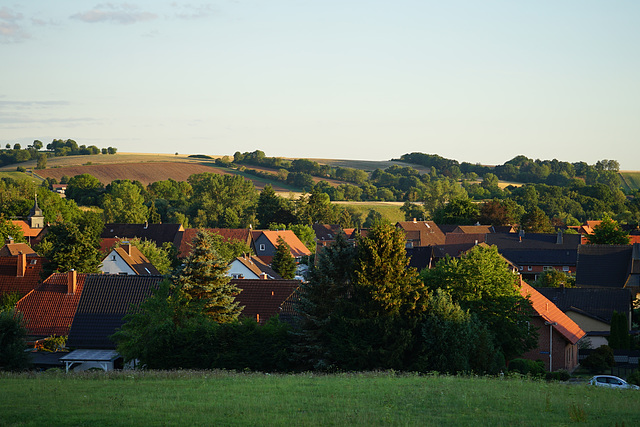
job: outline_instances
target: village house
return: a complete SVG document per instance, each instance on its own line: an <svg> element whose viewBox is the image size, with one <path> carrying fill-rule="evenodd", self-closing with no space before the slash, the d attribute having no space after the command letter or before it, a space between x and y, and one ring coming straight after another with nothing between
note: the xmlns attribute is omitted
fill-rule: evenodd
<svg viewBox="0 0 640 427"><path fill-rule="evenodd" d="M104 274L145 275L159 275L160 273L146 257L134 246L127 242L121 246L113 249L103 260L100 269Z"/></svg>
<svg viewBox="0 0 640 427"><path fill-rule="evenodd" d="M537 330L539 335L537 347L525 353L522 357L527 359L544 361L546 371L553 371L564 369L571 372L578 366L578 341L586 334L578 325L533 287L521 280L520 289L521 295L530 299L533 309L530 324Z"/></svg>

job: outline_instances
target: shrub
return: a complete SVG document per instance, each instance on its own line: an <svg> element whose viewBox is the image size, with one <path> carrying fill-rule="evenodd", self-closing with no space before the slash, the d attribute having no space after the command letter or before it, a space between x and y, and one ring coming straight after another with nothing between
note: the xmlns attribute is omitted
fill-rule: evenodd
<svg viewBox="0 0 640 427"><path fill-rule="evenodd" d="M547 372L546 376L546 380L553 381L565 381L570 380L571 376L568 371L564 370L557 370L559 371L551 372Z"/></svg>
<svg viewBox="0 0 640 427"><path fill-rule="evenodd" d="M18 172L26 172L26 169L24 167L20 166L18 166L17 169Z"/></svg>
<svg viewBox="0 0 640 427"><path fill-rule="evenodd" d="M640 370L637 370L632 373L632 374L628 376L627 381L627 382L632 384L639 385L640 387Z"/></svg>
<svg viewBox="0 0 640 427"><path fill-rule="evenodd" d="M581 365L593 373L600 373L615 365L615 361L613 351L608 345L603 345L598 348L592 352L589 356L582 361Z"/></svg>
<svg viewBox="0 0 640 427"><path fill-rule="evenodd" d="M530 375L534 377L541 377L544 375L545 371L544 363L541 361L536 361L525 359L514 359L509 362L508 368L510 372L517 372L524 375Z"/></svg>

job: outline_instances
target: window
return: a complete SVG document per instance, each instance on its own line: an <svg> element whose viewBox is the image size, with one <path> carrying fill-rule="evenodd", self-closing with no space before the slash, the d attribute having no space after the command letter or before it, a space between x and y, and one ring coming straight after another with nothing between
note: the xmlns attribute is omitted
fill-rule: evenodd
<svg viewBox="0 0 640 427"><path fill-rule="evenodd" d="M265 251L266 249L265 244L260 244L259 246L259 250L261 251Z"/></svg>
<svg viewBox="0 0 640 427"><path fill-rule="evenodd" d="M519 266L519 270L521 270L522 271L524 267L523 266Z"/></svg>
<svg viewBox="0 0 640 427"><path fill-rule="evenodd" d="M569 266L563 266L562 268L563 272L569 272Z"/></svg>
<svg viewBox="0 0 640 427"><path fill-rule="evenodd" d="M527 270L530 271L532 271L532 266L527 266Z"/></svg>
<svg viewBox="0 0 640 427"><path fill-rule="evenodd" d="M548 271L553 269L553 267L551 266L543 266L543 271Z"/></svg>

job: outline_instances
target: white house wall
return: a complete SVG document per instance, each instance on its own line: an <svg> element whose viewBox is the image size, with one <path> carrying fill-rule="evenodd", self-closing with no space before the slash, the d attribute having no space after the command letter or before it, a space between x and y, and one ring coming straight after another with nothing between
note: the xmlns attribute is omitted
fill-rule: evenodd
<svg viewBox="0 0 640 427"><path fill-rule="evenodd" d="M259 279L259 277L240 262L235 260L230 264L230 268L228 274L228 275L232 277L241 277L247 279Z"/></svg>
<svg viewBox="0 0 640 427"><path fill-rule="evenodd" d="M116 254L114 259L113 251L109 256L104 259L102 263L101 271L106 274L116 274L125 273L129 275L136 275L136 273L120 256Z"/></svg>

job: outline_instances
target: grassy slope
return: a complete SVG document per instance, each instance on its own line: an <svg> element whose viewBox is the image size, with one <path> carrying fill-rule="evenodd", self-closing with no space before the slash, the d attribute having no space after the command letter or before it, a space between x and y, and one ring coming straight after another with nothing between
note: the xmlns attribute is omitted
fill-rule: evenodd
<svg viewBox="0 0 640 427"><path fill-rule="evenodd" d="M325 375L273 375L214 372L123 372L110 373L3 375L0 380L0 425L336 425L567 425L578 421L586 425L639 425L640 412L637 408L638 391L611 390L592 387L516 379L474 378L439 376L398 376L392 373Z"/></svg>
<svg viewBox="0 0 640 427"><path fill-rule="evenodd" d="M621 171L620 174L621 179L623 188L627 191L634 192L640 189L640 172L626 171Z"/></svg>

